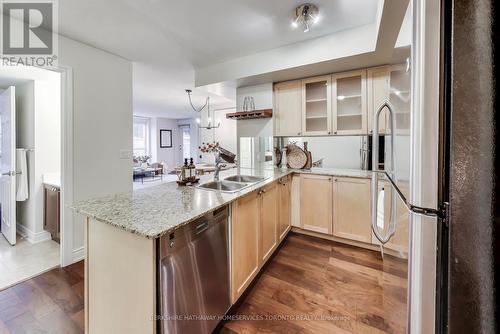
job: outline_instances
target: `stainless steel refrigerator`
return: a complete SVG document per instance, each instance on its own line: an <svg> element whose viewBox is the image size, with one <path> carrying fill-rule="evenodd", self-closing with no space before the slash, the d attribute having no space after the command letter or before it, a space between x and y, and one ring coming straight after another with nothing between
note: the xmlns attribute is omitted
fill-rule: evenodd
<svg viewBox="0 0 500 334"><path fill-rule="evenodd" d="M389 326L398 326L398 319L406 318L406 325L393 328L397 332L422 333L435 333L437 319L436 315L438 298L436 284L440 278L438 274L438 226L446 220L446 204L440 200L440 180L439 167L442 130L440 123L439 106L439 34L431 35L430 31L439 31L439 4L435 5L435 13L428 8L424 12L422 5L425 1L414 1L412 6L413 14L413 29L411 50L394 48L394 63L389 66L389 94L374 112L372 126L372 175L371 196L373 241L379 245L383 260L383 273L381 278L382 296L380 304ZM399 55L407 51L411 56L402 62ZM381 149L384 157L384 165L379 164ZM379 141L382 135L384 144L382 149ZM406 280L397 279L406 276Z"/></svg>

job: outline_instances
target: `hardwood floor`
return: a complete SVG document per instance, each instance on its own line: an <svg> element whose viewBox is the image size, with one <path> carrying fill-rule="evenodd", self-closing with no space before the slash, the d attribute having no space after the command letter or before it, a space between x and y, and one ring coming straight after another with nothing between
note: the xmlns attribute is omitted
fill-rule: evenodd
<svg viewBox="0 0 500 334"><path fill-rule="evenodd" d="M266 268L252 289L235 312L238 320L226 322L221 330L223 334L250 333L406 333L406 320L407 262L386 255L383 262L379 253L298 234L290 234L282 247Z"/></svg>
<svg viewBox="0 0 500 334"><path fill-rule="evenodd" d="M225 334L272 333L406 333L406 312L407 262L387 256L383 262L379 253L333 242L296 234L290 234L282 247L271 261L236 311L237 320L226 322L220 332ZM42 333L53 334L84 333L83 262L65 268L58 268L0 292L0 334Z"/></svg>
<svg viewBox="0 0 500 334"><path fill-rule="evenodd" d="M84 333L84 270L83 261L64 268L58 268L4 290L0 291L0 334L30 334L34 333L63 334Z"/></svg>

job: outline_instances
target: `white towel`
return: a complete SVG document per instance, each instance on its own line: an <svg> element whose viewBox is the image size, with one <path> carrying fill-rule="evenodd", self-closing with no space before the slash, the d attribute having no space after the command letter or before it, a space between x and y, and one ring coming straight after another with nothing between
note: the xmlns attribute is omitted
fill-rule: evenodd
<svg viewBox="0 0 500 334"><path fill-rule="evenodd" d="M16 182L17 186L16 201L25 201L29 198L28 183L28 179L27 156L27 151L23 149L16 149L16 171L21 173L16 175Z"/></svg>
<svg viewBox="0 0 500 334"><path fill-rule="evenodd" d="M385 223L384 216L384 189L383 189L378 192L377 206L377 227L383 230L384 228Z"/></svg>

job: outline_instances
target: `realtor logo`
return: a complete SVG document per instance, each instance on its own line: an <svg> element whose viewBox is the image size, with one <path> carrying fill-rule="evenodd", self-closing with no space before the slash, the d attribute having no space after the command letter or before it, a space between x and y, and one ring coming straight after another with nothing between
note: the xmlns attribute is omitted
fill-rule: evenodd
<svg viewBox="0 0 500 334"><path fill-rule="evenodd" d="M1 21L1 41L2 65L13 65L12 63L25 65L38 66L54 66L54 62L56 58L55 54L57 43L56 39L57 35L56 28L57 28L56 13L55 9L56 5L55 0L47 0L43 1L32 0L28 2L17 0L0 0L0 7L2 12Z"/></svg>

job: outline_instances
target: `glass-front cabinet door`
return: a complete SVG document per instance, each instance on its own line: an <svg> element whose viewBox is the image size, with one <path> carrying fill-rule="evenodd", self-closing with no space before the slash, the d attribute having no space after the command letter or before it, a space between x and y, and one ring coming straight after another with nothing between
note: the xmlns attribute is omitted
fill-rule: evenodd
<svg viewBox="0 0 500 334"><path fill-rule="evenodd" d="M330 95L331 80L331 76L324 76L302 80L303 108L302 107L303 118L303 135L327 135L331 134L331 93Z"/></svg>
<svg viewBox="0 0 500 334"><path fill-rule="evenodd" d="M366 70L361 70L338 74L332 76L333 121L334 134L341 135L361 135L367 133L367 118L366 95Z"/></svg>
<svg viewBox="0 0 500 334"><path fill-rule="evenodd" d="M389 92L389 100L394 107L395 111L395 130L397 135L410 135L411 114L410 112L411 106L411 96L410 92L411 80L411 74L405 63L400 65L393 65L390 69Z"/></svg>
<svg viewBox="0 0 500 334"><path fill-rule="evenodd" d="M373 122L375 114L385 101L389 101L395 109L395 122L394 126L396 133L402 135L409 134L410 126L410 110L411 100L410 95L411 75L407 68L407 64L400 64L396 65L386 66L368 69L367 73L368 99L368 133L373 134ZM386 107L382 112L379 118L379 134L390 134L390 121Z"/></svg>

